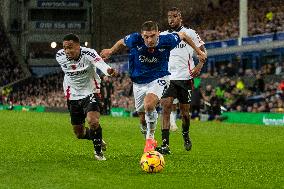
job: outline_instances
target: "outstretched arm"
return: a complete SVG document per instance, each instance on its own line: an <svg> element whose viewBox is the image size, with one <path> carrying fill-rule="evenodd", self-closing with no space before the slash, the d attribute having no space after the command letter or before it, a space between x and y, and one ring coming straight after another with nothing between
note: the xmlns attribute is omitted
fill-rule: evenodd
<svg viewBox="0 0 284 189"><path fill-rule="evenodd" d="M201 70L203 66L206 61L207 57L207 53L206 49L203 45L198 48L189 36L184 32L180 32L178 33L181 39L182 40L183 40L193 48L196 52L198 56L199 61L198 65L194 68L193 69L191 75L193 77L195 77L199 75Z"/></svg>
<svg viewBox="0 0 284 189"><path fill-rule="evenodd" d="M111 67L101 59L98 61L92 61L92 64L97 68L101 70L104 74L104 75L109 76L113 76L117 77L119 75L115 69Z"/></svg>
<svg viewBox="0 0 284 189"><path fill-rule="evenodd" d="M114 54L126 47L126 44L124 43L124 39L120 39L120 40L116 42L114 46L109 49L103 49L100 54L100 55L104 60L109 58L112 54Z"/></svg>
<svg viewBox="0 0 284 189"><path fill-rule="evenodd" d="M197 47L190 37L184 32L178 32L177 34L179 35L180 39L184 41L193 48L196 52L200 61L201 59L204 63L207 57L207 53L202 51L201 49Z"/></svg>
<svg viewBox="0 0 284 189"><path fill-rule="evenodd" d="M206 59L204 60L198 56L199 60L199 63L192 69L191 73L192 77L195 77L199 75L204 64L205 64L206 60ZM203 45L199 47L201 51L205 53L207 56L207 52L206 49L204 45Z"/></svg>

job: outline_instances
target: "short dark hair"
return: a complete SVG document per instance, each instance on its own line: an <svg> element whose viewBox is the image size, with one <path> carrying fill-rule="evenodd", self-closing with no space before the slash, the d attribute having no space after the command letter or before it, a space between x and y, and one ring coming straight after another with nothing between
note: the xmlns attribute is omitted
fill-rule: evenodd
<svg viewBox="0 0 284 189"><path fill-rule="evenodd" d="M76 34L70 33L66 35L65 35L63 39L63 41L70 41L71 40L75 42L76 43L80 43L80 39L79 38Z"/></svg>
<svg viewBox="0 0 284 189"><path fill-rule="evenodd" d="M179 8L175 7L171 7L168 11L168 12L172 11L176 11L177 12L181 15L181 12Z"/></svg>
<svg viewBox="0 0 284 189"><path fill-rule="evenodd" d="M158 31L158 24L156 22L152 21L147 21L143 23L141 27L141 31L151 31L155 30Z"/></svg>

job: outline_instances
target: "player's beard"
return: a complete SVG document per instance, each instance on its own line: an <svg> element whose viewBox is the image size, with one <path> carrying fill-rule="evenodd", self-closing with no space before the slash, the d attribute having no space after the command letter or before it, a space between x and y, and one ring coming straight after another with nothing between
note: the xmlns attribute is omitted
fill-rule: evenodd
<svg viewBox="0 0 284 189"><path fill-rule="evenodd" d="M170 27L171 30L175 31L179 28L176 26L174 27Z"/></svg>
<svg viewBox="0 0 284 189"><path fill-rule="evenodd" d="M80 53L74 53L76 52L66 55L69 59L75 60L78 59Z"/></svg>
<svg viewBox="0 0 284 189"><path fill-rule="evenodd" d="M169 22L169 28L174 31L175 31L182 25L180 24L175 24L175 22L171 22L170 24Z"/></svg>

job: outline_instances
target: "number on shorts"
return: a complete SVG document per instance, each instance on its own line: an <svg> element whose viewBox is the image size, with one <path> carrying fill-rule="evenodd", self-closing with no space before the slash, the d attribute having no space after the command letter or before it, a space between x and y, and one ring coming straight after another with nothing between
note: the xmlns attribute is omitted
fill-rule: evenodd
<svg viewBox="0 0 284 189"><path fill-rule="evenodd" d="M167 82L164 80L159 80L157 81L160 86L162 86L166 85Z"/></svg>
<svg viewBox="0 0 284 189"><path fill-rule="evenodd" d="M93 93L90 97L90 103L95 103L96 101L95 95Z"/></svg>
<svg viewBox="0 0 284 189"><path fill-rule="evenodd" d="M193 90L188 90L188 102L192 101L191 100L191 95L192 97L191 92Z"/></svg>

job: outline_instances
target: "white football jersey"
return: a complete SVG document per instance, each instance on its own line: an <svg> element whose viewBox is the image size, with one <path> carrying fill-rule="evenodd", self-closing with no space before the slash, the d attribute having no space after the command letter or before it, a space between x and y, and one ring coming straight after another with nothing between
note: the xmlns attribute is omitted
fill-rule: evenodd
<svg viewBox="0 0 284 189"><path fill-rule="evenodd" d="M63 87L66 98L70 100L77 100L82 99L95 92L96 93L99 86L95 86L98 81L99 77L96 72L96 63L103 63L105 64L103 60L94 49L87 48L81 47L80 51L80 55L78 60L70 60L66 55L63 49L59 50L56 55L56 60L60 65L65 75L64 76ZM109 75L106 72L105 74Z"/></svg>
<svg viewBox="0 0 284 189"><path fill-rule="evenodd" d="M94 67L94 82L95 86L94 93L98 93L99 94L100 93L101 83L101 78L100 77L96 71L96 69L98 68Z"/></svg>
<svg viewBox="0 0 284 189"><path fill-rule="evenodd" d="M192 47L182 40L170 53L169 64L169 70L171 74L170 76L170 80L185 80L192 79L192 77L190 76L191 72L191 71L195 66L193 59L193 53L194 51ZM192 40L196 45L198 47L205 44L198 35L195 30L181 26L178 31L173 31L172 33L183 32L185 32ZM162 32L161 35L171 33L168 29L167 31Z"/></svg>

